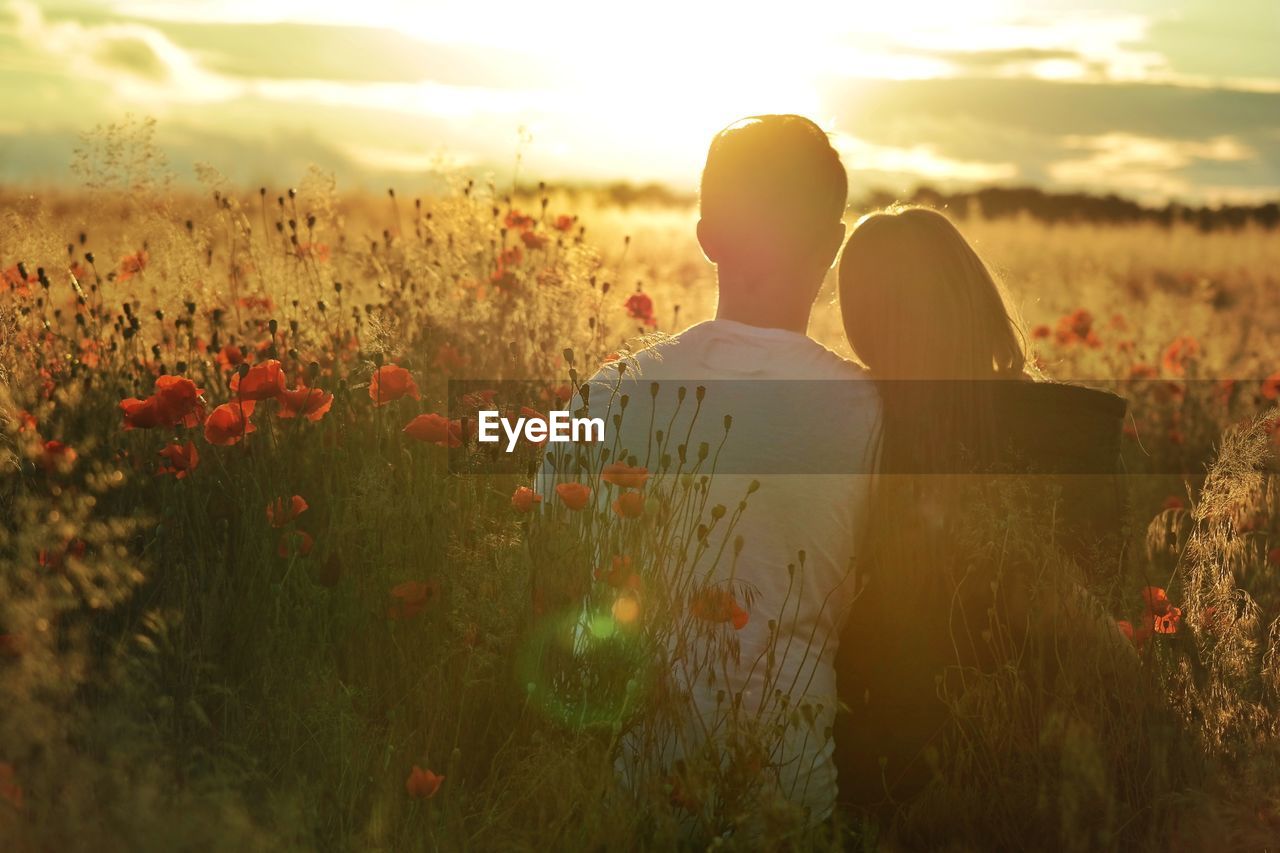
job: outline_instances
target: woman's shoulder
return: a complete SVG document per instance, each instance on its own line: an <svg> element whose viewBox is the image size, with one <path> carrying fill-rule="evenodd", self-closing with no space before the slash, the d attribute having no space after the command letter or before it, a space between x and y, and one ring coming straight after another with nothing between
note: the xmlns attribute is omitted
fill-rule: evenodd
<svg viewBox="0 0 1280 853"><path fill-rule="evenodd" d="M1127 403L1124 398L1105 390L1072 383L1049 381L1000 382L993 396L994 414L1012 452L1034 467L1045 468L1057 473L1107 473L1114 471L1119 455Z"/></svg>

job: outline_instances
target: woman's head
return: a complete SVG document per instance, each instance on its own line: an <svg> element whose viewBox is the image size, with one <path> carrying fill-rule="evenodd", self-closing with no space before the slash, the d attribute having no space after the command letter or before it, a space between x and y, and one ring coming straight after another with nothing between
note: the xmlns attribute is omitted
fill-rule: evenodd
<svg viewBox="0 0 1280 853"><path fill-rule="evenodd" d="M1025 365L1023 341L999 289L990 272L958 230L944 215L924 207L901 207L867 215L858 222L844 248L839 265L840 302L845 330L851 347L876 376L886 379L977 379L1021 376Z"/></svg>

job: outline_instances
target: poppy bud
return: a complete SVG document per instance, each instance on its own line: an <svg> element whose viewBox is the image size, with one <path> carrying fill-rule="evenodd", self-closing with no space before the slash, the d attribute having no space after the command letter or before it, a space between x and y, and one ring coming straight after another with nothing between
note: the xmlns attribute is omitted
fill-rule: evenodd
<svg viewBox="0 0 1280 853"><path fill-rule="evenodd" d="M250 369L247 363L242 362L237 368L237 373L242 381L248 374Z"/></svg>
<svg viewBox="0 0 1280 853"><path fill-rule="evenodd" d="M677 390L677 403L683 403L683 402L687 395L687 387L681 385Z"/></svg>
<svg viewBox="0 0 1280 853"><path fill-rule="evenodd" d="M570 348L566 348L561 352L566 362L569 366L573 366L575 363L573 350Z"/></svg>
<svg viewBox="0 0 1280 853"><path fill-rule="evenodd" d="M705 397L706 390L705 386L697 386L695 393L695 399L699 402L703 401Z"/></svg>
<svg viewBox="0 0 1280 853"><path fill-rule="evenodd" d="M721 504L716 504L711 511L711 517L716 520L723 518L726 514L726 510L725 506Z"/></svg>
<svg viewBox="0 0 1280 853"><path fill-rule="evenodd" d="M273 318L268 321L268 325L269 333L273 336L277 335L278 328L278 324L276 319Z"/></svg>
<svg viewBox="0 0 1280 853"><path fill-rule="evenodd" d="M651 398L656 398L659 392L660 385L656 382L652 382L650 385L650 394Z"/></svg>
<svg viewBox="0 0 1280 853"><path fill-rule="evenodd" d="M625 408L626 409L629 402L629 395L624 394L620 396L619 404L620 402L620 409L625 412Z"/></svg>
<svg viewBox="0 0 1280 853"><path fill-rule="evenodd" d="M760 484L758 480L753 480L748 487L747 493L752 494L756 492L760 488Z"/></svg>
<svg viewBox="0 0 1280 853"><path fill-rule="evenodd" d="M727 414L726 414L724 418L724 428L727 433L731 429L732 421L732 416Z"/></svg>

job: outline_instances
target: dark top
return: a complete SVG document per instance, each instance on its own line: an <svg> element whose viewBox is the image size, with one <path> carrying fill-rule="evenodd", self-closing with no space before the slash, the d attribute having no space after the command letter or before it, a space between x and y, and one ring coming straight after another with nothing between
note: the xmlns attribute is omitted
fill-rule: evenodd
<svg viewBox="0 0 1280 853"><path fill-rule="evenodd" d="M926 612L903 613L902 602L886 601L876 593L876 572L902 570L902 566L866 567L870 580L857 597L841 635L837 656L837 687L842 706L834 731L840 800L848 809L867 810L910 799L931 779L930 750L940 742L951 715L938 697L940 678L957 666L992 666L979 646L958 642L946 626L957 623L947 608L958 606L948 587L947 568L927 562L918 575L937 578L937 595L924 594ZM1087 571L1116 571L1121 548L1124 493L1120 469L1120 448L1126 400L1111 393L1060 383L1004 381L992 386L992 403L1003 449L990 470L1016 476L1020 485L1052 496L1054 503L1052 541ZM991 596L960 606L974 611L968 624L986 625Z"/></svg>

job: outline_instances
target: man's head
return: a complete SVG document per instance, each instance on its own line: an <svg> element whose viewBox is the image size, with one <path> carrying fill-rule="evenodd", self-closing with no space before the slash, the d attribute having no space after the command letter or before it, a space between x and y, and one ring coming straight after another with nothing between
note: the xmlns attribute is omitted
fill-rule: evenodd
<svg viewBox="0 0 1280 853"><path fill-rule="evenodd" d="M827 270L831 267L844 236L843 215L847 200L847 177L839 158L824 132L813 122L798 115L763 115L743 119L722 130L711 143L701 181L701 217L697 232L705 255L720 268L722 288L727 280L782 283L799 290L793 295L813 300Z"/></svg>

